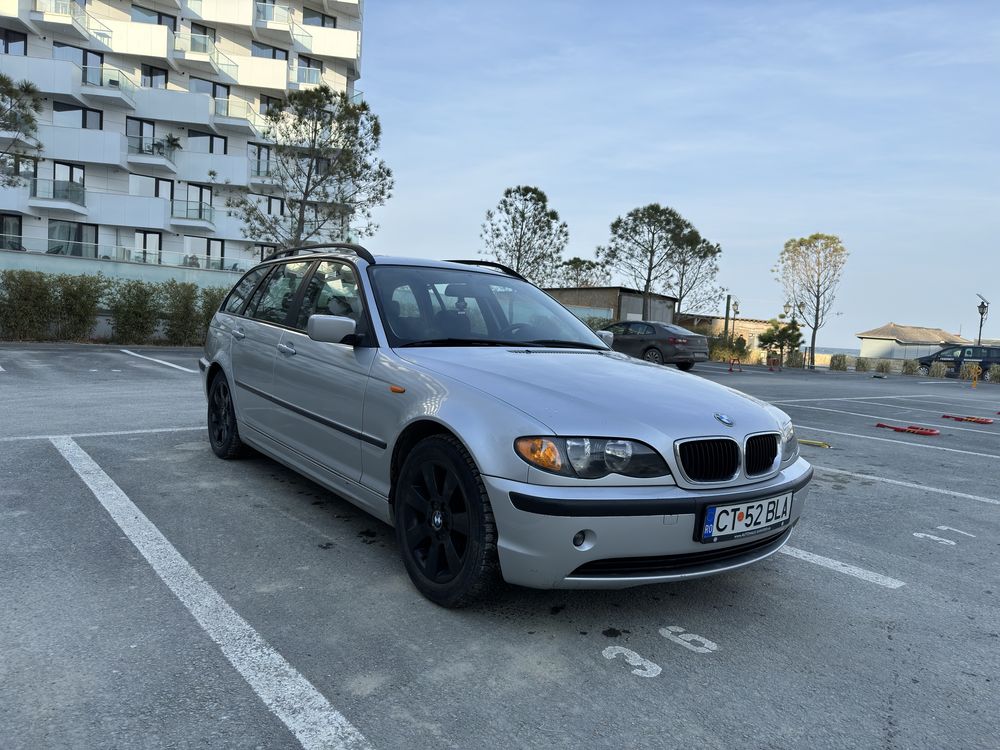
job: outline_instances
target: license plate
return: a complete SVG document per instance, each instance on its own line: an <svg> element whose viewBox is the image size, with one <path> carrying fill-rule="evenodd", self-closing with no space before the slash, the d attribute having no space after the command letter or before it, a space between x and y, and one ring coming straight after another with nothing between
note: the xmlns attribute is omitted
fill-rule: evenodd
<svg viewBox="0 0 1000 750"><path fill-rule="evenodd" d="M701 541L705 543L750 536L787 525L790 519L793 497L793 492L781 496L730 505L711 506L707 508L702 529Z"/></svg>

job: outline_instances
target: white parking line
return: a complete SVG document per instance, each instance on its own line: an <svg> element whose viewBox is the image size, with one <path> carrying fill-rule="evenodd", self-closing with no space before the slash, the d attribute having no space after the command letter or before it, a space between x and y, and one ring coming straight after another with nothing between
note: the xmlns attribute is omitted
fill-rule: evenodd
<svg viewBox="0 0 1000 750"><path fill-rule="evenodd" d="M206 430L205 426L191 427L155 428L119 431L78 433L67 435L40 435L0 437L0 443L37 440L49 440L70 437L76 438L91 437L120 436L163 433Z"/></svg>
<svg viewBox="0 0 1000 750"><path fill-rule="evenodd" d="M62 436L51 441L158 575L183 604L263 702L288 728L306 750L371 749L366 739L316 688L276 651L206 582L93 459L70 438Z"/></svg>
<svg viewBox="0 0 1000 750"><path fill-rule="evenodd" d="M843 475L865 480L871 480L904 487L921 490L926 492L973 500L989 504L1000 505L1000 500L991 498L944 489L903 481L854 472L813 464L813 468L821 472Z"/></svg>
<svg viewBox="0 0 1000 750"><path fill-rule="evenodd" d="M903 409L907 411L917 411L941 415L941 413L950 409L941 408L932 410L901 404L886 404L869 401L860 402L854 402L863 405L872 405L887 408L894 408ZM955 405L947 402L941 402L929 400L921 403L939 404L948 407L953 410L963 410L968 407ZM985 407L987 405L983 404L981 406Z"/></svg>
<svg viewBox="0 0 1000 750"><path fill-rule="evenodd" d="M129 350L121 349L118 351L132 356L150 361L189 373L197 373L197 370L185 367L162 360L136 353Z"/></svg>
<svg viewBox="0 0 1000 750"><path fill-rule="evenodd" d="M832 559L818 555L793 547L786 546L779 549L781 553L851 576L892 589L898 589L906 584L902 581Z"/></svg>
<svg viewBox="0 0 1000 750"><path fill-rule="evenodd" d="M796 427L801 429L862 439L883 442L887 442L929 449L975 456L989 458L1000 459L1000 455L995 454L983 453L959 449L931 445L927 444L859 434L855 433L842 432L796 423Z"/></svg>
<svg viewBox="0 0 1000 750"><path fill-rule="evenodd" d="M874 395L854 397L837 397L817 398L795 399L785 399L769 402L773 404L784 404L801 403L821 401L844 401L869 400L873 398L882 399L902 399L925 398L933 398L935 394L924 394L920 395L890 396L880 396Z"/></svg>
<svg viewBox="0 0 1000 750"><path fill-rule="evenodd" d="M802 404L784 404L790 408L817 410L871 419L884 420L903 421L898 417L880 416L823 407L810 406ZM905 420L910 424L918 426L928 426L943 429L973 432L982 435L990 435L1000 437L1000 433L986 431L982 429L966 428L958 427L948 423L930 423ZM880 404L870 404L863 402L869 405L874 405L889 408L904 408L917 411L929 411L900 406Z"/></svg>
<svg viewBox="0 0 1000 750"><path fill-rule="evenodd" d="M1 365L0 368L0 373L6 372L6 371Z"/></svg>

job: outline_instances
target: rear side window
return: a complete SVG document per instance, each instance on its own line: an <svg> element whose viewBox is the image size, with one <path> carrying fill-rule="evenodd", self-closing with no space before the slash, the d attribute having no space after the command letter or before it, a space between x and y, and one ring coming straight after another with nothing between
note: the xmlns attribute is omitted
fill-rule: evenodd
<svg viewBox="0 0 1000 750"><path fill-rule="evenodd" d="M248 307L248 316L266 322L281 324L285 323L299 287L312 261L299 261L278 265L263 284L254 304ZM252 314L249 307L253 308Z"/></svg>
<svg viewBox="0 0 1000 750"><path fill-rule="evenodd" d="M267 267L262 267L253 270L247 274L238 283L230 293L223 305L223 311L227 313L236 314L240 314L246 302L256 287L267 271Z"/></svg>

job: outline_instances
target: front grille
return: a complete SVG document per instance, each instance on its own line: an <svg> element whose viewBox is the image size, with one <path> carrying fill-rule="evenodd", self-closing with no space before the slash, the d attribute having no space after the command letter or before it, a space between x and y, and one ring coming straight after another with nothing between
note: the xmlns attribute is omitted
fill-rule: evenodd
<svg viewBox="0 0 1000 750"><path fill-rule="evenodd" d="M731 480L738 471L740 458L739 446L735 441L725 438L718 439L692 440L679 444L678 452L682 468L688 479L693 482L717 482Z"/></svg>
<svg viewBox="0 0 1000 750"><path fill-rule="evenodd" d="M591 561L580 566L571 573L569 577L609 577L665 575L684 569L704 565L723 562L765 549L778 541L790 531L784 527L779 533L741 545L719 549L713 546L704 551L675 555L607 559Z"/></svg>
<svg viewBox="0 0 1000 750"><path fill-rule="evenodd" d="M765 434L751 436L746 442L745 463L745 472L747 476L753 476L768 473L772 468L778 452L778 434Z"/></svg>

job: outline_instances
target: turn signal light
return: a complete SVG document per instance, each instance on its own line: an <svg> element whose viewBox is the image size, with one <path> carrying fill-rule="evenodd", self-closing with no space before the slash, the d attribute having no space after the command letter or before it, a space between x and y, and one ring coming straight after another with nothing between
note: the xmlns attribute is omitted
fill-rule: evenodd
<svg viewBox="0 0 1000 750"><path fill-rule="evenodd" d="M558 447L555 442L547 438L535 437L524 437L516 440L515 447L520 456L530 463L541 468L554 472L561 472L563 465Z"/></svg>

